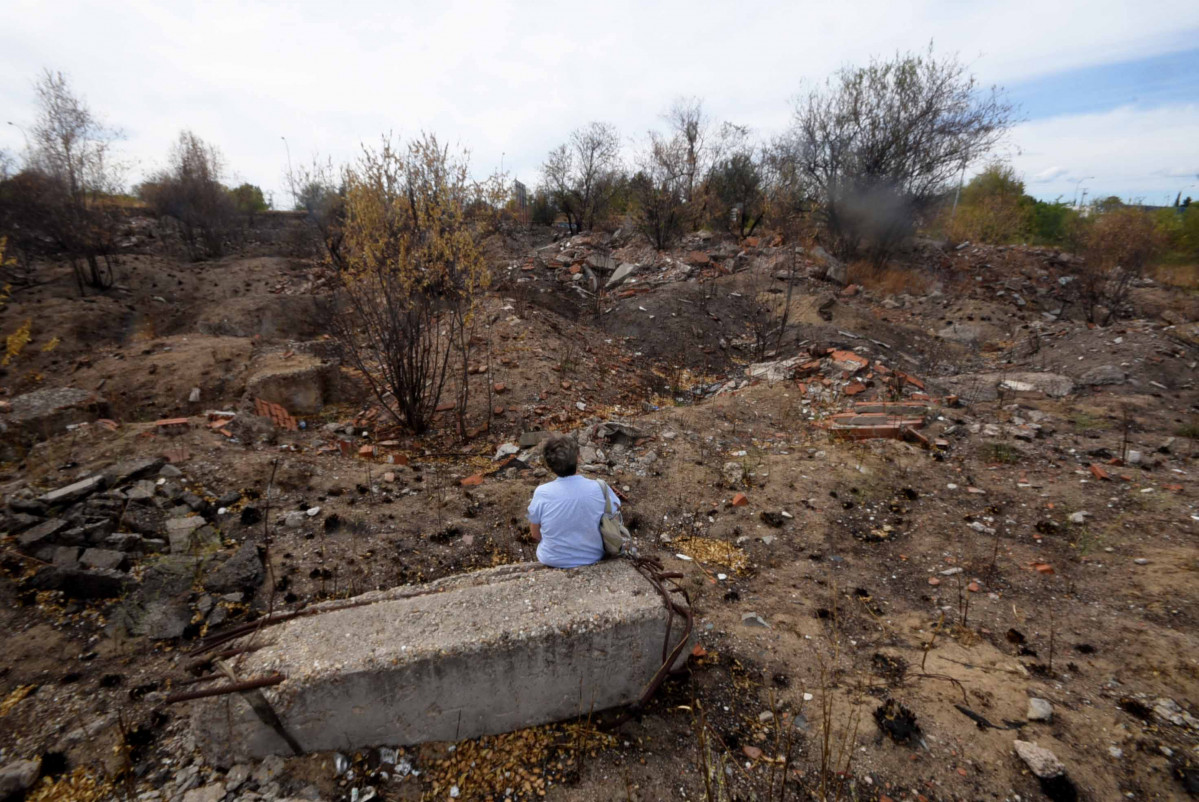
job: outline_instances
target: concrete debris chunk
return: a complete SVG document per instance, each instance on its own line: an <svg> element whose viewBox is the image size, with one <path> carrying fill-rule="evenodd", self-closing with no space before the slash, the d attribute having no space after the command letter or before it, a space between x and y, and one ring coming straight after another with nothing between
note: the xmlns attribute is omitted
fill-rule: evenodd
<svg viewBox="0 0 1199 802"><path fill-rule="evenodd" d="M1017 754L1025 763L1033 774L1041 779L1052 779L1065 774L1065 767L1052 751L1033 743L1016 739L1013 745Z"/></svg>
<svg viewBox="0 0 1199 802"><path fill-rule="evenodd" d="M41 769L41 762L39 758L34 760L13 760L0 767L0 800L17 799L26 791L32 787L37 780Z"/></svg>
<svg viewBox="0 0 1199 802"><path fill-rule="evenodd" d="M546 570L534 564L512 565L444 579L416 590L408 586L357 597L358 607L336 609L345 602L323 604L323 612L274 625L263 647L239 658L238 673L250 677L279 672L288 679L264 692L287 730L306 751L351 750L375 744L407 745L429 741L455 741L577 716L579 709L598 711L635 700L660 665L668 615L659 596L626 561L608 561L574 571ZM289 751L286 741L260 721L242 697L231 696L197 702L192 722L197 744L215 765L226 765Z"/></svg>
<svg viewBox="0 0 1199 802"><path fill-rule="evenodd" d="M1053 718L1053 711L1052 704L1048 701L1044 699L1035 697L1030 697L1026 717L1029 721L1051 722Z"/></svg>
<svg viewBox="0 0 1199 802"><path fill-rule="evenodd" d="M38 500L48 507L60 506L72 503L88 496L100 490L104 489L106 480L102 475L94 475L40 496Z"/></svg>

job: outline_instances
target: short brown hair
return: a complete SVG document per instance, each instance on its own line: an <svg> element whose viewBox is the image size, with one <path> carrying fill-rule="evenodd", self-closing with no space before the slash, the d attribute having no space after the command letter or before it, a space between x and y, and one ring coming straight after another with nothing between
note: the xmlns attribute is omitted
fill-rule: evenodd
<svg viewBox="0 0 1199 802"><path fill-rule="evenodd" d="M543 457L546 464L554 473L561 477L575 475L577 468L579 449L576 440L571 436L558 434L550 437L545 443Z"/></svg>

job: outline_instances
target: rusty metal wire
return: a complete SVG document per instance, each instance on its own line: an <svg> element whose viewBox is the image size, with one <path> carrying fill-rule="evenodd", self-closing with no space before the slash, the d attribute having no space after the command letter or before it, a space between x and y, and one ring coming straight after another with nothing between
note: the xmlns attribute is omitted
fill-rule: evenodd
<svg viewBox="0 0 1199 802"><path fill-rule="evenodd" d="M228 683L219 687L174 693L166 698L165 703L169 704L222 695L230 693L241 692L279 684L286 680L286 676L278 673L269 676L240 681L235 683Z"/></svg>

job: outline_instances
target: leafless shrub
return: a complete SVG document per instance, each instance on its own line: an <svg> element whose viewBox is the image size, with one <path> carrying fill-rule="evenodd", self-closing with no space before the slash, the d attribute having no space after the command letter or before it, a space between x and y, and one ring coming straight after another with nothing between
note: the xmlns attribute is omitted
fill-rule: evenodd
<svg viewBox="0 0 1199 802"><path fill-rule="evenodd" d="M221 256L235 216L235 204L221 182L223 164L219 151L190 131L184 130L171 151L168 168L159 172L141 186L139 191L144 201L161 216L169 217L177 222L183 247L192 261Z"/></svg>

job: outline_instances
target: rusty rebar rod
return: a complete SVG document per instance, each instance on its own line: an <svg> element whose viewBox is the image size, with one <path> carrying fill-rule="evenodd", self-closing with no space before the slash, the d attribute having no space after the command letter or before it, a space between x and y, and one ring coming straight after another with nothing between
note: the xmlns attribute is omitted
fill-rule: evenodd
<svg viewBox="0 0 1199 802"><path fill-rule="evenodd" d="M286 676L281 674L274 675L227 684L220 687L183 692L172 694L166 698L165 703L169 704L256 689L279 684L286 680Z"/></svg>

